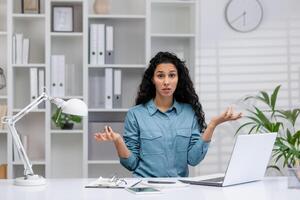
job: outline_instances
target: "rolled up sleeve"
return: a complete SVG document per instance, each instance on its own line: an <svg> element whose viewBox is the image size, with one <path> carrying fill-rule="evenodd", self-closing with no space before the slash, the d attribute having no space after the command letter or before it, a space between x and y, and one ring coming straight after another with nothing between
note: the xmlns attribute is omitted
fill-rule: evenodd
<svg viewBox="0 0 300 200"><path fill-rule="evenodd" d="M131 153L129 157L127 158L120 158L120 163L126 168L131 171L134 171L138 165L139 161L140 143L139 134L139 130L137 125L137 121L134 115L131 111L129 111L126 116L125 121L123 138L125 143L127 147L130 151Z"/></svg>
<svg viewBox="0 0 300 200"><path fill-rule="evenodd" d="M195 166L200 163L201 160L203 160L208 150L209 144L211 142L207 142L203 141L200 133L200 129L198 124L196 115L194 115L193 123L192 128L191 138L188 150L188 164L192 166Z"/></svg>

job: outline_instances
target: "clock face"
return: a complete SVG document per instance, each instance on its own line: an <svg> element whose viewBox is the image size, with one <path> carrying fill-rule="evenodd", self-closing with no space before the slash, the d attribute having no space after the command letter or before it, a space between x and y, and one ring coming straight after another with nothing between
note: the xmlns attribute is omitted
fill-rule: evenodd
<svg viewBox="0 0 300 200"><path fill-rule="evenodd" d="M242 32L249 32L255 30L260 24L262 20L263 16L263 9L261 3L257 0L231 0L227 5L225 11L225 17L228 24L231 28L237 31Z"/></svg>

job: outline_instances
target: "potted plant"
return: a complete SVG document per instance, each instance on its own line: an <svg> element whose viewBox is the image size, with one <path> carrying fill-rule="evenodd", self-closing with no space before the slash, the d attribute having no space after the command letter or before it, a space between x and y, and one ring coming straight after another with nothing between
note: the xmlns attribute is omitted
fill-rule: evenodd
<svg viewBox="0 0 300 200"><path fill-rule="evenodd" d="M61 112L61 108L57 108L55 112L54 113L51 118L54 123L56 127L63 129L73 129L74 123L80 123L82 119L82 117L80 116L71 115L67 114Z"/></svg>
<svg viewBox="0 0 300 200"><path fill-rule="evenodd" d="M252 96L248 96L241 101L256 100L259 106L253 105L247 108L248 114L246 117L248 120L237 129L236 134L240 132L243 129L247 129L248 134L254 133L267 132L277 132L278 134L274 145L272 157L274 161L274 165L268 167L274 168L280 171L280 167L299 168L300 154L300 129L297 129L296 124L300 112L299 108L285 110L277 109L276 105L278 93L280 89L281 85L278 85L270 95L264 91L259 91L258 95Z"/></svg>

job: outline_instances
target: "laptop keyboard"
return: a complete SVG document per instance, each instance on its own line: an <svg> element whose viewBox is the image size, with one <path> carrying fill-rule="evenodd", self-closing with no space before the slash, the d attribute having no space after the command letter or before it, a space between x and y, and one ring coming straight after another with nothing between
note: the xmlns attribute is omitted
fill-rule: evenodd
<svg viewBox="0 0 300 200"><path fill-rule="evenodd" d="M202 181L216 182L223 182L225 177L216 177L218 178L206 179Z"/></svg>

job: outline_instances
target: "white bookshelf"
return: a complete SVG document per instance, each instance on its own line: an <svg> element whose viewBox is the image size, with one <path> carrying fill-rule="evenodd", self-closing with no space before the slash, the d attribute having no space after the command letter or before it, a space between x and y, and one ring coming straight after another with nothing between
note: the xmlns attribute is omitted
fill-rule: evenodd
<svg viewBox="0 0 300 200"><path fill-rule="evenodd" d="M0 64L6 66L8 83L7 90L0 94L0 102L8 102L8 114L16 113L30 103L30 79L29 72L30 68L45 69L46 88L49 94L51 90L51 55L58 54L65 54L66 64L73 64L75 81L65 92L65 96L59 97L65 99L76 98L84 100L88 105L89 116L83 119L82 123L76 124L72 130L59 130L50 119L56 107L46 102L45 107L34 110L16 124L21 133L28 136L29 144L28 154L33 164L33 168L35 172L48 178L95 178L101 176L108 177L116 173L120 176L130 176L131 173L121 166L113 145L109 143L97 143L93 138L93 132L97 131L106 124L113 126L116 130L122 133L124 119L129 108L134 105L137 90L145 70L151 57L159 51L170 51L182 55L191 71L195 67L196 30L195 26L198 1L162 0L110 0L111 6L109 13L105 14L95 14L93 10L94 0L41 0L41 14L21 14L21 0L1 0L0 14L6 18L0 18L0 42L5 45L5 49L0 49L1 57ZM96 23L114 26L114 64L89 64L89 26ZM104 88L105 68L122 69L122 86L121 107L105 108L104 103ZM53 5L60 5L74 6L74 32L52 32L52 9ZM8 177L13 178L22 175L23 170L21 162L13 162L12 142L11 137L6 131L0 131L0 163L8 163ZM11 51L12 35L17 32L22 34L30 39L30 51L29 64L13 64Z"/></svg>

